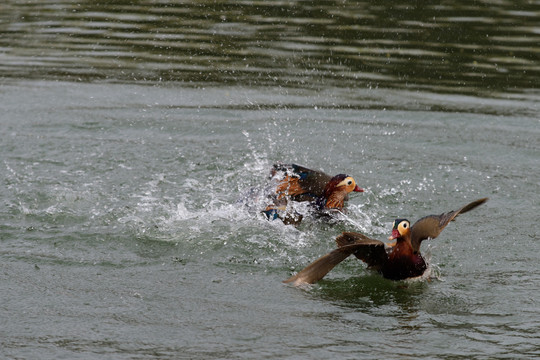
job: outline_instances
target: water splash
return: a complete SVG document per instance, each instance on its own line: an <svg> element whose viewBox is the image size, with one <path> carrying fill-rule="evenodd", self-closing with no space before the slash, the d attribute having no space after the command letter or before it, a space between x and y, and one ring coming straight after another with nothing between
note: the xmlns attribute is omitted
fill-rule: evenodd
<svg viewBox="0 0 540 360"><path fill-rule="evenodd" d="M351 205L347 210L347 212L339 211L339 215L338 220L345 222L354 226L354 230L359 232L371 234L376 233L385 233L385 228L381 226L374 224L372 220L376 214L369 212L362 211L362 206L355 205ZM352 229L347 231L354 231Z"/></svg>
<svg viewBox="0 0 540 360"><path fill-rule="evenodd" d="M247 141L247 147L250 151L253 158L253 163L244 165L244 168L251 172L259 173L269 169L269 164L266 153L258 151L252 140L248 131L244 130L243 129L242 133L245 137Z"/></svg>

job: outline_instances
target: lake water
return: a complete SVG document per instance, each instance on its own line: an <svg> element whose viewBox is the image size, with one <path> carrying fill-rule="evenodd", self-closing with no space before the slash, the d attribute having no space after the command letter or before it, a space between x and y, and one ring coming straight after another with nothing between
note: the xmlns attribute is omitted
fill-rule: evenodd
<svg viewBox="0 0 540 360"><path fill-rule="evenodd" d="M159 1L7 1L0 5L1 208L0 217L0 356L9 359L405 359L540 359L540 244L538 234L540 195L540 3L532 1L462 2L318 1L203 1L170 3ZM341 264L317 285L301 289L281 284L284 279L335 247L334 238L343 231L359 231L381 240L388 237L395 217L417 218L453 210L481 196L491 198L486 204L458 218L436 239L421 245L434 267L430 281L392 282L369 272L353 257ZM332 174L346 172L367 192L350 196L347 215L332 223L309 218L297 227L266 221L258 211L261 203L245 194L266 187L273 162L293 162Z"/></svg>

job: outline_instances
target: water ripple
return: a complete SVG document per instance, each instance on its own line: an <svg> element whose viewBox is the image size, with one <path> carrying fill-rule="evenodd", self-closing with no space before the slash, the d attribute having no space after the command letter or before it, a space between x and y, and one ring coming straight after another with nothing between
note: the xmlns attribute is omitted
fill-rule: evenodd
<svg viewBox="0 0 540 360"><path fill-rule="evenodd" d="M353 88L385 87L424 90L441 93L457 93L496 97L539 91L535 80L540 74L538 43L540 31L537 25L540 13L535 5L524 2L475 3L455 2L451 5L379 2L326 1L315 4L277 1L258 2L206 1L191 3L168 4L152 1L130 4L110 2L76 1L23 3L12 0L4 4L0 16L0 46L2 50L1 77L45 78L75 80L111 80L125 82L149 82L176 81L192 84L212 83L229 84L247 83L260 86L279 86L317 88L331 84Z"/></svg>

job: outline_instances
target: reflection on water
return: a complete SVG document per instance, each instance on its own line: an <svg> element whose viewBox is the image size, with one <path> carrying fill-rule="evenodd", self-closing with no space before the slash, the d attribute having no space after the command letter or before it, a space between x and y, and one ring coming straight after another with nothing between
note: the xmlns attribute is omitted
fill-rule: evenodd
<svg viewBox="0 0 540 360"><path fill-rule="evenodd" d="M359 88L385 87L499 97L503 93L524 94L537 91L540 74L540 9L537 2L521 1L459 1L455 2L377 1L199 1L172 3L157 0L135 1L24 1L8 0L0 6L0 78L39 78L81 81L102 80L126 82L139 81L177 81L198 86L206 84L242 84L248 86L271 86L316 89L332 86Z"/></svg>
<svg viewBox="0 0 540 360"><path fill-rule="evenodd" d="M415 312L426 287L426 282L396 282L385 279L377 274L370 274L366 276L355 277L344 280L333 281L325 280L323 286L315 287L313 292L315 296L331 301L338 305L346 307L350 307L357 310L369 311L374 307L378 307L391 304L396 305L406 313Z"/></svg>

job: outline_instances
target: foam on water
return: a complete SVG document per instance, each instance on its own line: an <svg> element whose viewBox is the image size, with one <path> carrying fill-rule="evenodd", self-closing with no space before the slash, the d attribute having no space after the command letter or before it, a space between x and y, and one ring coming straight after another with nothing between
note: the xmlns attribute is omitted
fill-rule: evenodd
<svg viewBox="0 0 540 360"><path fill-rule="evenodd" d="M250 134L244 130L243 134L248 148L247 161L227 166L230 170L216 172L212 178L197 175L197 167L193 167L189 176L180 182L168 180L170 176L155 174L135 192L129 196L132 207L119 211L118 224L139 238L174 244L180 247L184 258L196 258L200 255L227 259L234 262L255 262L289 267L304 263L335 246L334 238L343 231L358 231L368 234L385 234L385 226L372 220L377 217L378 208L366 207L362 202L370 200L362 195L354 194L349 201L347 210L342 213L337 213L329 220L316 218L307 203L290 203L291 210L305 215L304 221L299 226L285 225L280 220L270 221L260 212L269 204L269 194L274 191L275 181L269 177L271 166L275 161L270 154L252 145Z"/></svg>

